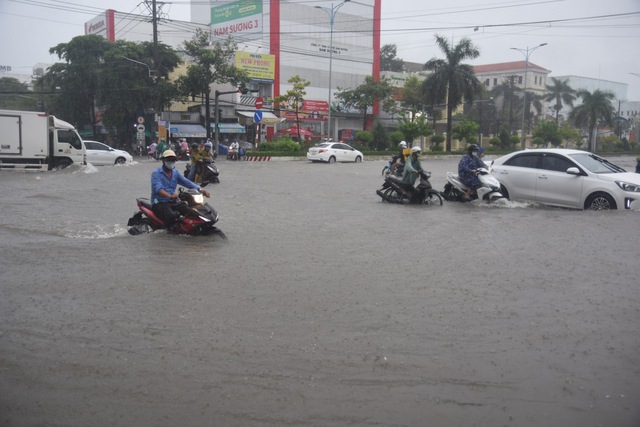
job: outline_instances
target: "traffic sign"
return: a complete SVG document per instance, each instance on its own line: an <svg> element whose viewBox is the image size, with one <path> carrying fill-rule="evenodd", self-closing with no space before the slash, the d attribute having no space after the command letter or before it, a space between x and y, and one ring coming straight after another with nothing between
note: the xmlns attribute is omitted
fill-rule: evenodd
<svg viewBox="0 0 640 427"><path fill-rule="evenodd" d="M139 116L137 119L137 123L141 124L145 123L143 122L145 121L143 116Z"/></svg>
<svg viewBox="0 0 640 427"><path fill-rule="evenodd" d="M262 119L263 115L262 111L258 110L256 110L253 118L255 123L259 123Z"/></svg>
<svg viewBox="0 0 640 427"><path fill-rule="evenodd" d="M260 109L262 108L264 104L264 100L262 97L258 96L255 101L255 105L254 103L255 108L259 110Z"/></svg>
<svg viewBox="0 0 640 427"><path fill-rule="evenodd" d="M139 124L137 127L138 134L139 133L144 133L145 131L145 126L143 124Z"/></svg>

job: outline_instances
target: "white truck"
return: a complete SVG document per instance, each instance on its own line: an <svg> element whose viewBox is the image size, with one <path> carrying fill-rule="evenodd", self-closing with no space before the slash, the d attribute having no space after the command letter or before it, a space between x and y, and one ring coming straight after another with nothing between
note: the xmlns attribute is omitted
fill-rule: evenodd
<svg viewBox="0 0 640 427"><path fill-rule="evenodd" d="M86 151L84 143L76 130L72 125L53 116L40 112L5 110L0 110L0 169L50 170L56 168L63 168L73 164L86 164Z"/></svg>

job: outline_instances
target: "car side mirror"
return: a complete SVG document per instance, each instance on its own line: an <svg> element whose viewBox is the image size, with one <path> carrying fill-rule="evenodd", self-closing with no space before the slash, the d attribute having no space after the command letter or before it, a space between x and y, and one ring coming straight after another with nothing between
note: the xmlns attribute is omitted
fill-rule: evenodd
<svg viewBox="0 0 640 427"><path fill-rule="evenodd" d="M575 175L582 175L577 167L571 167L566 170L567 175L568 174Z"/></svg>

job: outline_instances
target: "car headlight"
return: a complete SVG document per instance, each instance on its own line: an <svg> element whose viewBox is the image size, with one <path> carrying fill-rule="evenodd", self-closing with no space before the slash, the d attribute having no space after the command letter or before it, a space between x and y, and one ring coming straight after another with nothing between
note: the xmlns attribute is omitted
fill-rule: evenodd
<svg viewBox="0 0 640 427"><path fill-rule="evenodd" d="M636 192L640 193L640 185L630 183L622 181L615 181L615 182L622 190L630 192Z"/></svg>

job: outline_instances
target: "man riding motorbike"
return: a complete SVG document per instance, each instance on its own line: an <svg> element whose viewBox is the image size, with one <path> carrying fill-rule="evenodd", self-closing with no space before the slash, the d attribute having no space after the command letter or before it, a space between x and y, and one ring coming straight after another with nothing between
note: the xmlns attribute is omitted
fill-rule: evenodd
<svg viewBox="0 0 640 427"><path fill-rule="evenodd" d="M194 188L200 190L204 196L210 197L210 193L186 178L175 170L175 165L177 157L174 151L170 150L166 150L161 154L163 165L152 172L151 177L151 197L152 209L155 215L162 219L166 228L171 229L180 216L179 207L179 196L176 190L178 184L190 189Z"/></svg>
<svg viewBox="0 0 640 427"><path fill-rule="evenodd" d="M408 157L406 161L403 173L402 180L413 185L416 179L419 172L422 171L422 167L420 159L421 151L421 147L417 146L411 147L411 156Z"/></svg>
<svg viewBox="0 0 640 427"><path fill-rule="evenodd" d="M484 150L476 144L471 144L468 148L468 152L460 161L458 167L458 173L459 179L470 189L462 196L467 200L471 200L476 193L477 188L483 186L477 176L477 170L481 168L487 168L487 166L480 157L480 155Z"/></svg>

